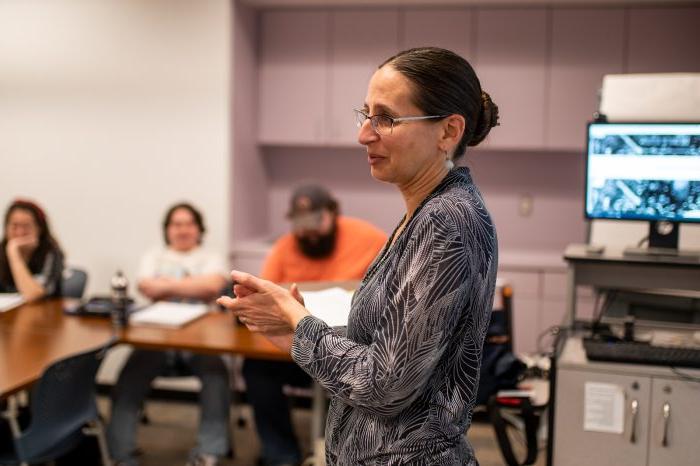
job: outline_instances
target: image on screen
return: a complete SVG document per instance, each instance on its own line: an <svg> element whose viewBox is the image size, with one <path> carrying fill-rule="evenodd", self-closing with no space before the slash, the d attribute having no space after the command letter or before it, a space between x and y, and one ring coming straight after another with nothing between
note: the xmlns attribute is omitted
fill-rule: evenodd
<svg viewBox="0 0 700 466"><path fill-rule="evenodd" d="M604 219L620 219L683 222L700 222L700 123L590 123L588 129L585 214L587 218Z"/></svg>

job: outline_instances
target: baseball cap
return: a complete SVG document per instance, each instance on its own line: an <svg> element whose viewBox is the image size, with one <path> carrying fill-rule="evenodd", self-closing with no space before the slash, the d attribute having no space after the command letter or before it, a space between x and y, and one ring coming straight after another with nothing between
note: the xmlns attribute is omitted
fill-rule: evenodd
<svg viewBox="0 0 700 466"><path fill-rule="evenodd" d="M291 219L301 214L306 214L310 212L317 211L326 208L333 211L337 209L337 202L325 188L319 185L304 185L295 189L290 200L290 207L286 217Z"/></svg>

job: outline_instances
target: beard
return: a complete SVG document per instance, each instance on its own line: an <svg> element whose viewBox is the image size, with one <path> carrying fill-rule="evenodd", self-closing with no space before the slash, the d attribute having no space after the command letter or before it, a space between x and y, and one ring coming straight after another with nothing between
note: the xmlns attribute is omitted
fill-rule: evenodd
<svg viewBox="0 0 700 466"><path fill-rule="evenodd" d="M330 232L324 235L319 235L312 238L306 237L296 237L297 243L302 253L309 258L318 259L328 257L333 251L335 247L337 232L335 222Z"/></svg>

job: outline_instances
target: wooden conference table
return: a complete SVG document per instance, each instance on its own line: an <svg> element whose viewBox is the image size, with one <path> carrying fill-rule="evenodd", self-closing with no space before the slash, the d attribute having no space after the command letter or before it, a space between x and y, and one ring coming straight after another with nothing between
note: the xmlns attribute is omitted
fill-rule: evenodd
<svg viewBox="0 0 700 466"><path fill-rule="evenodd" d="M63 311L63 299L52 299L24 305L0 314L0 400L10 396L32 385L50 364L66 357L107 343L116 337L116 342L149 349L181 349L196 352L217 354L228 353L241 355L248 358L292 361L290 355L279 350L264 337L249 331L245 326L238 324L229 312L211 312L179 329L130 326L115 332L109 319L94 317L66 315ZM311 436L314 441L314 449L323 436L326 412L325 392L318 384L314 384ZM337 286L350 290L356 289L358 281L342 282L319 282L298 284L302 291L315 291Z"/></svg>
<svg viewBox="0 0 700 466"><path fill-rule="evenodd" d="M52 299L22 306L0 314L0 398L4 398L29 386L39 378L44 369L54 362L66 357L108 342L115 336L117 342L150 349L180 349L206 353L232 353L259 359L291 360L290 356L276 348L261 335L251 333L245 327L235 323L231 315L225 312L211 312L184 327L175 329L131 326L115 332L109 319L94 317L64 315L62 299Z"/></svg>

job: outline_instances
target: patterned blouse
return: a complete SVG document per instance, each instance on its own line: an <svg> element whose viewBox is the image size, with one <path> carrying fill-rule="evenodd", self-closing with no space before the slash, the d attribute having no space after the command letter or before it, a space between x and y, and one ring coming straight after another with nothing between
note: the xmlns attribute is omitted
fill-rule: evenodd
<svg viewBox="0 0 700 466"><path fill-rule="evenodd" d="M329 391L332 398L326 428L326 460L329 465L478 465L473 452L464 435L470 424L477 389L482 347L492 307L497 267L497 241L494 227L481 195L466 168L453 169L418 209L392 247L390 240L368 271L354 297L347 328L330 328L321 320L307 315L295 330L292 359Z"/></svg>

